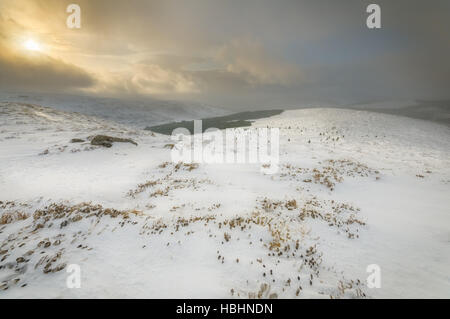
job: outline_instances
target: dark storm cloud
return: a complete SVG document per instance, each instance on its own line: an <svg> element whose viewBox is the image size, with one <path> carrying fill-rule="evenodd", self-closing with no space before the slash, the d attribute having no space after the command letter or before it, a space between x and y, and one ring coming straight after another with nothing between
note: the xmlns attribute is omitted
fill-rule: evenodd
<svg viewBox="0 0 450 319"><path fill-rule="evenodd" d="M87 88L94 85L95 81L87 72L77 67L56 59L51 58L44 55L37 58L17 57L12 54L9 56L6 49L0 46L0 87L4 89L20 89L43 90L61 90Z"/></svg>
<svg viewBox="0 0 450 319"><path fill-rule="evenodd" d="M306 98L310 100L335 97L339 99L392 97L442 97L449 94L450 80L450 3L444 0L424 1L376 1L382 8L382 30L369 30L366 26L366 7L371 1L352 0L348 1L200 1L185 3L170 1L137 1L126 7L120 2L110 2L109 10L104 11L102 3L97 1L88 10L92 9L91 14L100 17L94 27L104 31L112 29L114 34L142 42L136 45L148 48L155 46L169 51L174 49L180 55L203 56L206 51L208 58L220 64L221 68L195 72L185 72L176 61L177 68L162 62L159 66L188 78L191 84L204 94L241 94L254 96L256 105L261 102L257 95L265 96L268 89L274 95L281 95L274 100L282 101L282 95L287 101ZM264 55L273 59L259 58Z"/></svg>

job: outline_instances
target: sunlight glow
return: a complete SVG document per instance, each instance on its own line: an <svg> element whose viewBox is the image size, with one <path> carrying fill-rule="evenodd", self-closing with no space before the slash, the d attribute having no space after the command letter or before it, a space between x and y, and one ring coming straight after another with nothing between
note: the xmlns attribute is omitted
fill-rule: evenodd
<svg viewBox="0 0 450 319"><path fill-rule="evenodd" d="M27 50L34 51L40 51L41 49L41 48L40 44L35 41L31 39L28 39L24 44L24 45Z"/></svg>

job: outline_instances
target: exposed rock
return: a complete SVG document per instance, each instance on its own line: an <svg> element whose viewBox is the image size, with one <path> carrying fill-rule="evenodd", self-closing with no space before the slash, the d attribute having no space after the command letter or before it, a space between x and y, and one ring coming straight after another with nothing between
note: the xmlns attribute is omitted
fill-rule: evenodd
<svg viewBox="0 0 450 319"><path fill-rule="evenodd" d="M85 141L82 139L76 138L72 138L74 139L71 139L70 143L81 143Z"/></svg>
<svg viewBox="0 0 450 319"><path fill-rule="evenodd" d="M112 146L112 143L116 142L129 143L133 144L137 146L138 144L134 141L132 139L124 138L113 137L104 135L97 135L92 138L91 143L93 145L103 146L108 148Z"/></svg>

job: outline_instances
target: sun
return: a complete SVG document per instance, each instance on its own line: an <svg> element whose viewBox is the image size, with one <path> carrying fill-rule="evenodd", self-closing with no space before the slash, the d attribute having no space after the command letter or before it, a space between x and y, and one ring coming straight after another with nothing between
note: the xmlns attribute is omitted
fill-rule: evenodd
<svg viewBox="0 0 450 319"><path fill-rule="evenodd" d="M24 46L27 50L32 51L41 51L41 45L37 42L32 39L29 39L24 42Z"/></svg>

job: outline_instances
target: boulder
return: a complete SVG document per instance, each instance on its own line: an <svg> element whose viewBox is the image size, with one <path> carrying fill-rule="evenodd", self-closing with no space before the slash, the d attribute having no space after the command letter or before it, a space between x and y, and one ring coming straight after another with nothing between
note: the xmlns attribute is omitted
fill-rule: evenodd
<svg viewBox="0 0 450 319"><path fill-rule="evenodd" d="M124 138L113 137L104 135L97 135L92 138L91 143L92 145L96 145L110 148L114 142L130 143L135 145L139 145L134 141L132 139Z"/></svg>

